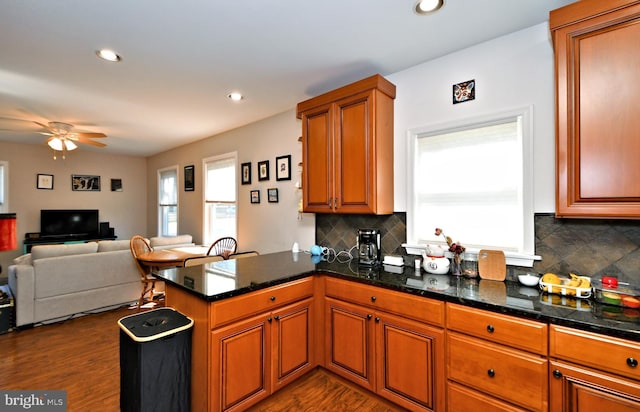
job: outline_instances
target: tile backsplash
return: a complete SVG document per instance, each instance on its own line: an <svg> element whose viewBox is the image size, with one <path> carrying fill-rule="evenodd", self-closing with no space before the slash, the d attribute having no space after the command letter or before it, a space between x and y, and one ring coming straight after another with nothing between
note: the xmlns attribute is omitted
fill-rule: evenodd
<svg viewBox="0 0 640 412"><path fill-rule="evenodd" d="M558 219L552 214L535 214L535 253L543 259L535 262L533 270L541 273L552 272L564 275L573 272L582 275L596 277L605 274L618 276L620 280L640 283L640 221L608 219ZM381 216L363 215L340 215L316 214L316 244L333 248L337 251L349 250L356 244L357 228L377 228L381 230L382 240L382 254L405 255L406 251L400 245L406 242L406 213L400 212L390 215ZM519 268L510 268L511 272Z"/></svg>

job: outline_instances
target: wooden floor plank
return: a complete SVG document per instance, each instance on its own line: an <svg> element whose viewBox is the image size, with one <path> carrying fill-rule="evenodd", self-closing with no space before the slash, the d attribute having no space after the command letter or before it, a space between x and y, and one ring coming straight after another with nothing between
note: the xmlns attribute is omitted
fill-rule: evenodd
<svg viewBox="0 0 640 412"><path fill-rule="evenodd" d="M120 318L137 313L127 307L81 317L54 324L10 332L0 336L0 388L7 390L67 390L68 412L103 411L119 411L120 387L119 329L117 322ZM252 408L252 412L334 411L339 412L361 411L374 412L395 412L404 410L371 394L319 367Z"/></svg>

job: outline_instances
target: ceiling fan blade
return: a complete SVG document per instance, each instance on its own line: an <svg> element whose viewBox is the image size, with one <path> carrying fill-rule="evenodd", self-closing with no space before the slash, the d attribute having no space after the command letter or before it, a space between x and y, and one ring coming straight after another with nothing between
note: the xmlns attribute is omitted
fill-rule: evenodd
<svg viewBox="0 0 640 412"><path fill-rule="evenodd" d="M32 122L40 126L45 129L49 130L50 128L49 126L39 122L35 121Z"/></svg>
<svg viewBox="0 0 640 412"><path fill-rule="evenodd" d="M74 134L78 136L76 137L95 138L103 138L107 137L106 135L102 133L86 132L75 132Z"/></svg>
<svg viewBox="0 0 640 412"><path fill-rule="evenodd" d="M54 134L49 132L42 132L42 131L37 133L47 136L54 136Z"/></svg>
<svg viewBox="0 0 640 412"><path fill-rule="evenodd" d="M89 139L82 136L79 136L75 139L72 140L77 140L78 142L95 146L100 147L104 147L107 145L106 144L99 142L94 141Z"/></svg>

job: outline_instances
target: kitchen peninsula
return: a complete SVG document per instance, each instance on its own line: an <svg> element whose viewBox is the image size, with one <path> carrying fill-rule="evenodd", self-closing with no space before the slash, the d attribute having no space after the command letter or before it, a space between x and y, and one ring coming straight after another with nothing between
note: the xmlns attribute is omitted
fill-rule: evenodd
<svg viewBox="0 0 640 412"><path fill-rule="evenodd" d="M640 404L640 371L637 365L640 349L640 322L611 320L593 301L578 309L553 304L535 288L522 287L518 283L466 279L416 272L413 267L398 268L401 273L358 267L357 261L346 263L322 261L315 263L309 254L282 252L241 259L221 261L200 266L166 269L155 274L166 282L166 303L193 319L192 410L240 410L258 402L316 366L325 367L407 408L421 410L444 410L445 406L485 405L496 410L514 410L509 408L561 410L564 383L576 386L571 376L578 376L585 388L585 376L589 376L595 387L609 387L606 398L634 405ZM466 368L448 368L449 363L464 355L465 347L475 351L477 359ZM483 353L500 355L494 367L483 369L492 357ZM531 391L508 390L522 384L530 387ZM362 363L350 363L362 348ZM411 362L411 373L402 373L407 362ZM459 348L450 352L449 345Z"/></svg>

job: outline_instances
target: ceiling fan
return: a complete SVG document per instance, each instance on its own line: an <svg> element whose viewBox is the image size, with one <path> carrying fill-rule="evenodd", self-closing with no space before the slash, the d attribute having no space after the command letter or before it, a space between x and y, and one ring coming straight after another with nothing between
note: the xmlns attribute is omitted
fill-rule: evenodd
<svg viewBox="0 0 640 412"><path fill-rule="evenodd" d="M46 132L42 131L38 133L51 137L46 141L48 145L54 152L54 159L56 159L56 152L62 152L62 158L65 159L66 152L74 150L78 147L76 142L105 148L106 144L91 139L108 137L105 134L92 132L77 132L73 131L74 126L67 123L51 121L46 124L35 121L33 122L47 130Z"/></svg>

